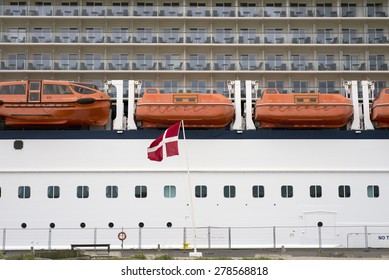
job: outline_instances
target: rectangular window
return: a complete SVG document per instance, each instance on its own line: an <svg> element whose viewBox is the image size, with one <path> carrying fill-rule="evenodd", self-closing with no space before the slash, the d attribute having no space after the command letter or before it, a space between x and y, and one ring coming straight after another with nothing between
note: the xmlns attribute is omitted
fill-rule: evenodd
<svg viewBox="0 0 389 280"><path fill-rule="evenodd" d="M289 198L293 197L293 186L289 185L283 185L281 188L281 196L285 198Z"/></svg>
<svg viewBox="0 0 389 280"><path fill-rule="evenodd" d="M310 188L310 197L317 198L321 197L322 195L322 187L319 185L311 185Z"/></svg>
<svg viewBox="0 0 389 280"><path fill-rule="evenodd" d="M167 198L172 198L176 197L176 187L173 185L168 185L164 186L164 197Z"/></svg>
<svg viewBox="0 0 389 280"><path fill-rule="evenodd" d="M252 196L255 198L263 198L264 196L264 186L262 185L254 185L252 188Z"/></svg>
<svg viewBox="0 0 389 280"><path fill-rule="evenodd" d="M19 186L18 191L18 197L24 199L30 198L31 194L31 190L30 186Z"/></svg>
<svg viewBox="0 0 389 280"><path fill-rule="evenodd" d="M145 186L139 185L135 187L135 197L138 198L146 198L147 196L147 187Z"/></svg>
<svg viewBox="0 0 389 280"><path fill-rule="evenodd" d="M106 197L109 198L117 198L118 196L118 187L114 185L110 185L106 187Z"/></svg>
<svg viewBox="0 0 389 280"><path fill-rule="evenodd" d="M48 193L47 191L48 198L59 198L60 196L60 187L58 186L49 186L48 189Z"/></svg>
<svg viewBox="0 0 389 280"><path fill-rule="evenodd" d="M87 186L78 186L77 189L77 197L80 198L88 198L89 196L89 187Z"/></svg>
<svg viewBox="0 0 389 280"><path fill-rule="evenodd" d="M13 53L12 53L8 55L9 65L9 70L21 70L25 69L26 55L27 54L21 53L17 53L19 54Z"/></svg>
<svg viewBox="0 0 389 280"><path fill-rule="evenodd" d="M376 198L379 197L379 186L377 185L369 185L367 188L367 193L368 197Z"/></svg>
<svg viewBox="0 0 389 280"><path fill-rule="evenodd" d="M224 197L229 198L234 198L236 195L236 190L235 186L231 185L227 185L225 186L224 187Z"/></svg>
<svg viewBox="0 0 389 280"><path fill-rule="evenodd" d="M197 185L195 188L195 197L199 198L203 198L207 197L207 186L203 185Z"/></svg>
<svg viewBox="0 0 389 280"><path fill-rule="evenodd" d="M350 187L349 185L340 185L338 189L339 197L345 198L345 197L349 198L351 194Z"/></svg>

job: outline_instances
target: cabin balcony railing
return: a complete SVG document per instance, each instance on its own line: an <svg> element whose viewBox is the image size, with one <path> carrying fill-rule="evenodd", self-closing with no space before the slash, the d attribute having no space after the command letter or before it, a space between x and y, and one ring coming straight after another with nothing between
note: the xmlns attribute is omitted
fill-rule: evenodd
<svg viewBox="0 0 389 280"><path fill-rule="evenodd" d="M361 58L350 55L344 55L344 58L340 59L335 58L330 55L320 55L315 59L297 55L292 58L287 59L271 55L267 58L263 59L244 55L239 59L232 58L228 55L218 58L194 57L186 59L174 59L170 60L152 58L152 59L142 57L140 60L136 58L104 59L102 54L96 54L87 59L83 57L80 59L75 57L63 59L44 59L50 54L42 54L32 59L5 59L1 60L1 70L6 71L24 70L25 71L88 71L147 71L170 72L180 71L203 72L211 71L224 72L268 72L277 71L302 72L306 71L333 72L353 72L376 71L388 71L389 60L382 57L374 57L370 60L365 60Z"/></svg>
<svg viewBox="0 0 389 280"><path fill-rule="evenodd" d="M30 32L3 32L0 37L0 43L8 44L23 43L40 43L71 44L75 43L88 44L99 44L103 43L110 44L167 44L184 45L188 44L233 45L247 45L264 44L283 45L288 44L292 45L297 44L307 45L318 44L334 45L343 44L389 44L389 30L379 29L371 29L367 32L360 32L356 30L344 29L339 33L328 29L319 29L315 32L306 32L306 30L293 29L288 32L285 30L279 31L269 30L265 33L261 33L245 29L238 32L222 29L211 32L203 30L191 30L186 32L178 31L160 32L162 31L126 30L110 30L104 31L104 27L97 27L96 30L85 32L78 32L74 30L67 32L36 31Z"/></svg>
<svg viewBox="0 0 389 280"><path fill-rule="evenodd" d="M240 6L223 7L217 6L132 6L125 5L115 6L71 6L67 5L59 6L49 6L43 5L39 6L15 5L2 5L0 12L0 16L20 16L39 17L43 16L66 17L166 17L225 17L229 18L244 17L250 17L254 18L261 17L298 18L304 17L331 18L346 17L344 18L361 17L388 17L389 7L384 5L370 4L366 6L325 6L323 3L316 6L305 6L301 5L297 6L292 4L291 6L254 6L250 7Z"/></svg>

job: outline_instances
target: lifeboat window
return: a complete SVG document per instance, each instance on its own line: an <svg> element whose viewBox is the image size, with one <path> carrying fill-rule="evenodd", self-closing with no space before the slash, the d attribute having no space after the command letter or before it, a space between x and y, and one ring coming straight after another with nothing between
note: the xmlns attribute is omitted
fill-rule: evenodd
<svg viewBox="0 0 389 280"><path fill-rule="evenodd" d="M159 92L155 89L148 89L146 90L147 94L155 94Z"/></svg>
<svg viewBox="0 0 389 280"><path fill-rule="evenodd" d="M274 94L278 93L276 89L266 89L266 94Z"/></svg>
<svg viewBox="0 0 389 280"><path fill-rule="evenodd" d="M376 198L379 197L379 186L377 185L369 185L367 188L367 193L368 197Z"/></svg>
<svg viewBox="0 0 389 280"><path fill-rule="evenodd" d="M135 197L138 198L146 198L147 196L147 188L148 187L139 185L135 187Z"/></svg>
<svg viewBox="0 0 389 280"><path fill-rule="evenodd" d="M389 89L386 89L385 92L387 94L389 94Z"/></svg>
<svg viewBox="0 0 389 280"><path fill-rule="evenodd" d="M310 188L310 197L314 198L318 198L322 196L322 187L319 185L311 185Z"/></svg>
<svg viewBox="0 0 389 280"><path fill-rule="evenodd" d="M203 185L197 185L195 188L195 197L199 198L203 198L207 197L207 186Z"/></svg>
<svg viewBox="0 0 389 280"><path fill-rule="evenodd" d="M168 185L164 186L164 197L167 198L172 198L176 197L176 187L173 185Z"/></svg>
<svg viewBox="0 0 389 280"><path fill-rule="evenodd" d="M289 198L293 197L293 186L289 185L283 185L281 188L281 196L285 198Z"/></svg>
<svg viewBox="0 0 389 280"><path fill-rule="evenodd" d="M78 186L77 189L77 197L80 198L88 198L89 196L89 187L87 186Z"/></svg>
<svg viewBox="0 0 389 280"><path fill-rule="evenodd" d="M252 196L255 198L263 198L264 196L264 186L262 185L254 185L252 188Z"/></svg>
<svg viewBox="0 0 389 280"><path fill-rule="evenodd" d="M19 85L5 85L0 87L0 94L25 94L26 92L26 85L22 84L17 84Z"/></svg>
<svg viewBox="0 0 389 280"><path fill-rule="evenodd" d="M31 194L31 190L30 186L19 186L18 191L18 197L24 199L30 198Z"/></svg>
<svg viewBox="0 0 389 280"><path fill-rule="evenodd" d="M348 185L341 185L338 187L338 191L339 197L343 198L347 198L350 197L351 193L350 186Z"/></svg>
<svg viewBox="0 0 389 280"><path fill-rule="evenodd" d="M96 92L97 91L89 88L78 86L72 86L72 89L78 93L83 94L92 94Z"/></svg>
<svg viewBox="0 0 389 280"><path fill-rule="evenodd" d="M111 187L111 185L106 187L106 197L109 198L117 198L118 196L118 187L113 185Z"/></svg>
<svg viewBox="0 0 389 280"><path fill-rule="evenodd" d="M236 189L234 185L228 185L224 186L224 197L227 198L234 198L236 195Z"/></svg>
<svg viewBox="0 0 389 280"><path fill-rule="evenodd" d="M69 87L65 85L50 84L46 84L44 85L43 94L72 94L72 93Z"/></svg>
<svg viewBox="0 0 389 280"><path fill-rule="evenodd" d="M49 186L48 189L48 193L47 191L48 198L59 198L60 196L60 187L58 186Z"/></svg>

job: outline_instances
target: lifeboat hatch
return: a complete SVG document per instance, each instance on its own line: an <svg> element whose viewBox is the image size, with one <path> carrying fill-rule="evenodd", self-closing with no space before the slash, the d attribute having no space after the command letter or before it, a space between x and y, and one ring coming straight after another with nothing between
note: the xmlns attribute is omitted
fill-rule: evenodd
<svg viewBox="0 0 389 280"><path fill-rule="evenodd" d="M318 94L295 94L294 98L294 102L300 104L314 104L319 103L319 98Z"/></svg>
<svg viewBox="0 0 389 280"><path fill-rule="evenodd" d="M40 102L40 93L41 83L39 82L30 82L29 85L28 98L28 102Z"/></svg>
<svg viewBox="0 0 389 280"><path fill-rule="evenodd" d="M177 104L191 104L196 103L198 102L198 98L197 94L174 94L173 97L173 102Z"/></svg>

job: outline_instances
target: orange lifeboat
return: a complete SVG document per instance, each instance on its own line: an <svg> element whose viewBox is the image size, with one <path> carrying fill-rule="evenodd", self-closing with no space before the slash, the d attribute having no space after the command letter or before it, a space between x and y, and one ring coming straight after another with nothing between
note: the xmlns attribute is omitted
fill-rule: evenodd
<svg viewBox="0 0 389 280"><path fill-rule="evenodd" d="M385 88L380 91L379 97L375 99L372 105L371 112L371 120L375 122L376 122L376 127L379 128L389 128L389 88Z"/></svg>
<svg viewBox="0 0 389 280"><path fill-rule="evenodd" d="M280 94L277 89L269 88L264 91L262 98L256 101L255 110L255 121L259 122L259 126L263 128L274 128L278 127L283 128L291 127L300 128L339 128L344 126L348 123L352 116L353 110L351 101L345 97L339 94L300 93Z"/></svg>
<svg viewBox="0 0 389 280"><path fill-rule="evenodd" d="M140 122L143 128L151 128L166 127L184 119L185 126L195 128L223 128L229 124L233 118L234 114L234 108L232 102L227 98L220 94L186 93L161 93L157 88L147 88L142 98L137 101L135 116L137 121Z"/></svg>
<svg viewBox="0 0 389 280"><path fill-rule="evenodd" d="M24 81L0 82L0 118L4 120L6 126L34 127L35 126L81 126L104 125L108 122L110 106L110 97L106 94L96 89L94 85L74 82L45 80L43 81Z"/></svg>

